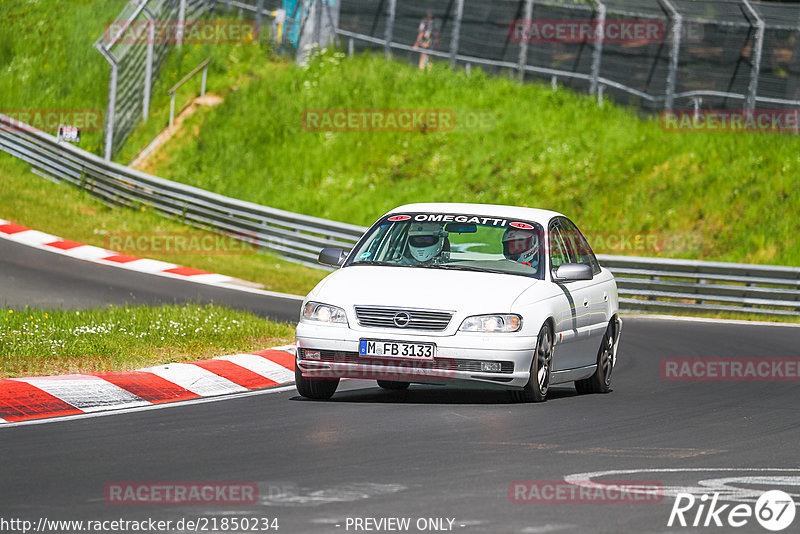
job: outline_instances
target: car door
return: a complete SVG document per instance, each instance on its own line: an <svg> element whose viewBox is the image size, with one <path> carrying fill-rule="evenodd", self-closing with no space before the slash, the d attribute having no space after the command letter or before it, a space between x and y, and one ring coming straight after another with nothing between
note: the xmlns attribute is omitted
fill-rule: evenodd
<svg viewBox="0 0 800 534"><path fill-rule="evenodd" d="M593 363L609 318L607 317L608 303L613 294L614 288L610 274L602 271L598 262L588 242L572 221L562 217L559 222L563 237L569 250L573 262L587 265L592 268L593 279L586 282L582 288L583 294L582 302L586 312L585 321L581 324L586 327L588 337L592 340L591 349L587 357Z"/></svg>
<svg viewBox="0 0 800 534"><path fill-rule="evenodd" d="M595 363L593 358L590 362L586 355L590 348L590 302L592 281L579 280L567 282L557 282L556 284L563 293L562 304L555 316L556 329L555 334L557 345L553 365L553 371L559 371L587 366ZM579 258L576 254L576 248L570 246L569 238L561 223L561 218L554 218L548 228L550 275L552 281L552 272L564 263L577 263Z"/></svg>

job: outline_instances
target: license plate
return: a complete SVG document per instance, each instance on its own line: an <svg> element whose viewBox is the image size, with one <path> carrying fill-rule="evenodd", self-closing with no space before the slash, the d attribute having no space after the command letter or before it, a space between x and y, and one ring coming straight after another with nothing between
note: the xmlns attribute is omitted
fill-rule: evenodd
<svg viewBox="0 0 800 534"><path fill-rule="evenodd" d="M361 339L359 352L360 356L373 357L403 358L414 359L434 359L436 346L432 343L415 343L391 341L371 340Z"/></svg>

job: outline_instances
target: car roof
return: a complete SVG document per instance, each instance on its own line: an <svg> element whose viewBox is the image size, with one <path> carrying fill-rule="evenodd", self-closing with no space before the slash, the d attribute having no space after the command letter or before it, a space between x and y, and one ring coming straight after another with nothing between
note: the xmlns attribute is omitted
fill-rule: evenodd
<svg viewBox="0 0 800 534"><path fill-rule="evenodd" d="M470 214L480 216L520 219L537 222L546 227L552 218L563 215L557 212L543 209L503 205L464 203L416 203L399 206L388 213L401 213L406 212L462 214Z"/></svg>

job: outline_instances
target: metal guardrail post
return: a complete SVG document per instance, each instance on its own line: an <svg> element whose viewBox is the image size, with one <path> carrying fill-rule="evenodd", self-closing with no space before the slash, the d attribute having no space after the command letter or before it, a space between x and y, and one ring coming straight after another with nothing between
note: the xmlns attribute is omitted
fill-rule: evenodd
<svg viewBox="0 0 800 534"><path fill-rule="evenodd" d="M450 60L452 68L455 69L457 65L457 55L459 47L459 43L462 19L463 18L464 0L457 0L455 24L452 33L450 52Z"/></svg>
<svg viewBox="0 0 800 534"><path fill-rule="evenodd" d="M520 81L524 81L525 71L527 64L527 57L529 48L528 39L525 39L526 42L520 43L519 62L518 69L518 76ZM525 24L531 24L533 5L533 0L525 0L523 15Z"/></svg>
<svg viewBox="0 0 800 534"><path fill-rule="evenodd" d="M391 51L391 44L393 36L393 29L395 20L396 12L396 0L389 0L389 11L387 19L387 25L385 35L385 44L384 53L386 59L390 59L392 54Z"/></svg>
<svg viewBox="0 0 800 534"><path fill-rule="evenodd" d="M606 7L604 3L600 0L592 0L597 8L597 33L600 35L595 35L596 40L592 59L590 86L589 93L594 95L598 89L604 38L605 33Z"/></svg>
<svg viewBox="0 0 800 534"><path fill-rule="evenodd" d="M142 109L143 119L146 123L149 117L149 109L151 97L153 66L153 59L155 35L155 23L153 15L146 6L142 11L148 22L148 35L145 70L145 78L143 90L143 107Z"/></svg>
<svg viewBox="0 0 800 534"><path fill-rule="evenodd" d="M321 48L322 22L323 4L323 0L313 0L312 7L314 11L314 22L313 43Z"/></svg>
<svg viewBox="0 0 800 534"><path fill-rule="evenodd" d="M755 109L758 84L760 73L760 67L765 29L765 23L763 19L754 8L749 0L742 0L746 10L756 19L756 33L754 45L751 58L752 65L747 97L745 103L745 109L751 111Z"/></svg>
<svg viewBox="0 0 800 534"><path fill-rule="evenodd" d="M202 73L201 90L201 97L204 97L206 92L207 78L208 64L207 62L203 69Z"/></svg>
<svg viewBox="0 0 800 534"><path fill-rule="evenodd" d="M682 35L682 29L683 17L674 5L671 0L660 0L661 4L669 11L669 18L672 23L672 33L670 54L668 75L666 81L666 92L664 110L673 110L677 78L677 72L679 60L679 54Z"/></svg>

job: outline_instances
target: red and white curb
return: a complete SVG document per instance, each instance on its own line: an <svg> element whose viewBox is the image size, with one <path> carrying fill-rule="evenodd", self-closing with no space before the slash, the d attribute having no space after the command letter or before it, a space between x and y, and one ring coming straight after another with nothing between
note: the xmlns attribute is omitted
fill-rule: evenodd
<svg viewBox="0 0 800 534"><path fill-rule="evenodd" d="M189 281L248 292L301 300L300 296L262 290L244 286L242 281L232 277L161 261L130 256L98 247L68 240L22 226L0 218L0 238L78 259L139 272Z"/></svg>
<svg viewBox="0 0 800 534"><path fill-rule="evenodd" d="M172 402L239 393L284 385L294 381L295 345L288 345L246 354L231 355L188 363L175 363L126 372L115 372L9 379L0 380L0 425L31 420L140 407Z"/></svg>

